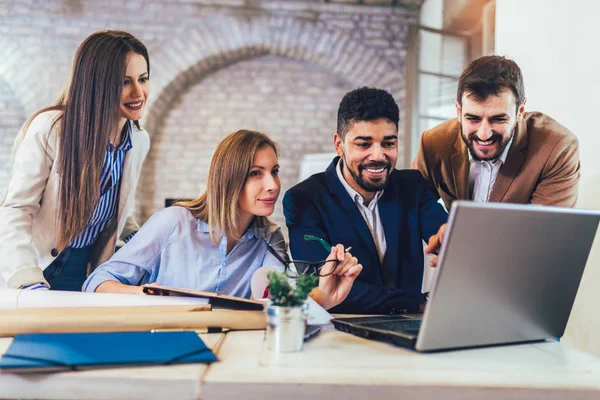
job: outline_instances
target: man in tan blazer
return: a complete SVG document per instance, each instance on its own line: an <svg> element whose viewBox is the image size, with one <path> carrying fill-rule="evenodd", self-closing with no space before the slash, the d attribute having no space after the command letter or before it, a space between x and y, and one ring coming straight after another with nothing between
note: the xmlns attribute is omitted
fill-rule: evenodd
<svg viewBox="0 0 600 400"><path fill-rule="evenodd" d="M539 112L525 112L525 97L521 71L515 62L499 56L486 56L472 62L461 75L458 85L456 108L458 117L423 133L413 167L419 170L448 208L455 199L468 199L484 202L528 203L545 205L573 207L577 200L580 171L578 140L574 134L551 118Z"/></svg>

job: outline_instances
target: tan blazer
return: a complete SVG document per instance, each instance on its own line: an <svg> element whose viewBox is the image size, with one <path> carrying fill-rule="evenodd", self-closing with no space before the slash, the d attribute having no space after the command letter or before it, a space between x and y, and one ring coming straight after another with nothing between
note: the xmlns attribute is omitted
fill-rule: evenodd
<svg viewBox="0 0 600 400"><path fill-rule="evenodd" d="M57 138L56 129L50 129L60 112L53 111L40 114L32 121L26 133L21 132L17 138L13 152L14 159L13 170L4 202L0 206L0 287L16 288L38 282L45 282L42 271L53 262L57 254L56 248L57 224L56 216L58 196L59 177L55 160L57 156ZM139 130L134 126L131 137L132 149L127 152L121 182L117 217L100 235L94 244L92 268L109 259L114 252L117 237L123 237L140 228L131 216L135 190L139 177L143 161L149 149L149 135L143 130Z"/></svg>
<svg viewBox="0 0 600 400"><path fill-rule="evenodd" d="M524 117L518 124L516 133L505 162L500 169L489 199L490 202L499 202L574 207L577 199L580 170L578 140L576 136L553 119L539 112L525 113ZM413 163L413 168L418 169L428 181L430 185L449 209L452 202L457 199L470 199L469 186L469 177L470 165L467 147L460 135L458 119L453 119L423 133L417 155Z"/></svg>

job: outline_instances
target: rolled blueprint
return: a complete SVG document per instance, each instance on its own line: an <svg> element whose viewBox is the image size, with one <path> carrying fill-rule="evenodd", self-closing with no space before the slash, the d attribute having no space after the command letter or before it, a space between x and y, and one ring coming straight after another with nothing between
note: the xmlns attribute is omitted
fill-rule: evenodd
<svg viewBox="0 0 600 400"><path fill-rule="evenodd" d="M207 299L187 297L156 296L125 294L75 292L61 291L35 290L5 289L0 290L0 309L7 308L34 308L57 307L102 307L125 306L157 306L209 304Z"/></svg>
<svg viewBox="0 0 600 400"><path fill-rule="evenodd" d="M109 332L163 330L201 330L211 328L219 328L227 330L255 330L266 329L266 318L264 312L260 311L195 311L151 312L147 310L143 312L96 312L95 308L82 309L78 308L48 309L38 309L23 310L0 310L0 336L11 336L24 333L54 333L77 332ZM196 306L200 308L207 306ZM179 308L183 306L173 306Z"/></svg>
<svg viewBox="0 0 600 400"><path fill-rule="evenodd" d="M203 330L209 328L218 328L230 330L266 329L266 318L263 311L212 311L207 299L187 297L159 296L49 291L0 290L0 336L12 336L23 333L99 332L142 331L161 329L178 329Z"/></svg>

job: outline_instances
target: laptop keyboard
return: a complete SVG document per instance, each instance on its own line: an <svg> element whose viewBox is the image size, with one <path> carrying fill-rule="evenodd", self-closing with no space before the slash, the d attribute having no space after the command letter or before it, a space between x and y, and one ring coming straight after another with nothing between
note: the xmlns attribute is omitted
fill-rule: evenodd
<svg viewBox="0 0 600 400"><path fill-rule="evenodd" d="M377 322L361 324L366 327L385 330L398 331L404 332L415 333L420 329L421 320L396 320L394 321L377 321Z"/></svg>

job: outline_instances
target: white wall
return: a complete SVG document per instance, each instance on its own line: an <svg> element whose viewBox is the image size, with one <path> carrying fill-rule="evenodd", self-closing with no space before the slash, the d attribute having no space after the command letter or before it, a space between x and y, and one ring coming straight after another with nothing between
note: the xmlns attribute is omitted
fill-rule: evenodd
<svg viewBox="0 0 600 400"><path fill-rule="evenodd" d="M524 74L528 110L542 111L562 123L579 137L581 155L582 175L578 208L600 209L600 91L600 47L597 42L600 37L600 1L582 0L496 0L496 54L509 56L518 63ZM598 234L580 287L564 340L580 348L600 356L600 234Z"/></svg>

